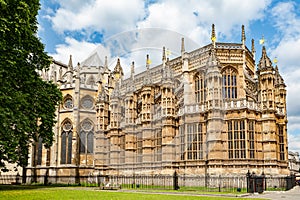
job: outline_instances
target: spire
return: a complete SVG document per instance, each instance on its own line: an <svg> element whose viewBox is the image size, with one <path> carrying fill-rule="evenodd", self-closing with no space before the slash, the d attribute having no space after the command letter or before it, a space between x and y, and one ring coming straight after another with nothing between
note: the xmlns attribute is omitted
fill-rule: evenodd
<svg viewBox="0 0 300 200"><path fill-rule="evenodd" d="M265 46L263 46L262 51L262 55L259 62L258 67L260 69L271 67L272 67L272 63L270 59L267 55Z"/></svg>
<svg viewBox="0 0 300 200"><path fill-rule="evenodd" d="M211 35L211 39L214 49L215 47L216 38L215 31L215 26L216 25L212 24L212 30Z"/></svg>
<svg viewBox="0 0 300 200"><path fill-rule="evenodd" d="M124 75L123 70L120 63L120 59L118 57L117 63L115 67L113 72L118 80L120 78Z"/></svg>
<svg viewBox="0 0 300 200"><path fill-rule="evenodd" d="M166 62L166 54L165 47L163 47L162 57L163 67L165 66Z"/></svg>
<svg viewBox="0 0 300 200"><path fill-rule="evenodd" d="M70 55L68 66L68 71L73 71L72 57L72 55Z"/></svg>
<svg viewBox="0 0 300 200"><path fill-rule="evenodd" d="M182 54L186 51L185 50L184 38L181 38L181 52Z"/></svg>
<svg viewBox="0 0 300 200"><path fill-rule="evenodd" d="M97 79L97 83L101 83L100 84L102 83L102 78L103 80L101 68L99 65L98 75Z"/></svg>
<svg viewBox="0 0 300 200"><path fill-rule="evenodd" d="M276 63L275 70L275 85L281 85L285 87L286 87L286 86L282 77L279 72L279 70L277 65Z"/></svg>
<svg viewBox="0 0 300 200"><path fill-rule="evenodd" d="M147 53L146 58L146 74L144 76L144 80L143 84L146 85L152 84L151 83L151 79L150 75L151 76L150 72L150 68L151 60L150 61L149 56Z"/></svg>
<svg viewBox="0 0 300 200"><path fill-rule="evenodd" d="M251 44L251 50L253 57L254 61L255 59L255 53L256 53L254 40L253 38L251 41L252 46Z"/></svg>
<svg viewBox="0 0 300 200"><path fill-rule="evenodd" d="M131 68L131 78L133 81L134 77L135 70L134 67L135 69L134 62L135 61L132 61Z"/></svg>
<svg viewBox="0 0 300 200"><path fill-rule="evenodd" d="M246 37L245 36L245 32L244 25L242 25L242 36L241 40L243 45L245 45Z"/></svg>
<svg viewBox="0 0 300 200"><path fill-rule="evenodd" d="M108 73L109 71L108 66L108 62L107 59L108 61L107 56L105 56L104 70L104 73Z"/></svg>
<svg viewBox="0 0 300 200"><path fill-rule="evenodd" d="M76 71L78 73L76 75L78 79L80 76L80 63L78 61L77 66L76 70L77 69Z"/></svg>
<svg viewBox="0 0 300 200"><path fill-rule="evenodd" d="M163 67L163 71L162 80L163 83L166 83L171 81L172 84L173 80L173 73L169 65L169 59L167 59L167 61Z"/></svg>

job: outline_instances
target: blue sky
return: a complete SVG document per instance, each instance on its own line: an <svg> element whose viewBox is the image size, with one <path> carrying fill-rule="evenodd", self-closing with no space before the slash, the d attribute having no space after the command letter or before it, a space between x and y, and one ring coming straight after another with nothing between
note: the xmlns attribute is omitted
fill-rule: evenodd
<svg viewBox="0 0 300 200"><path fill-rule="evenodd" d="M300 0L294 0L192 0L84 0L41 0L41 9L38 16L39 26L38 34L45 46L47 52L57 60L67 64L70 54L72 54L74 64L85 60L91 53L96 51L102 60L107 55L112 68L117 57L121 57L121 62L126 74L129 70L130 63L134 60L138 69L144 67L145 55L149 53L154 65L160 63L162 46L166 46L172 52L171 57L177 57L180 47L180 38L184 37L186 41L186 47L188 51L210 43L211 24L215 23L217 35L217 42L232 42L241 43L241 24L245 25L247 46L251 49L251 39L255 39L256 55L256 60L260 59L261 47L258 40L264 36L268 55L272 60L276 57L278 61L277 65L287 85L288 95L288 118L289 150L300 152L300 102L298 98L300 91L300 68L299 64L300 52Z"/></svg>

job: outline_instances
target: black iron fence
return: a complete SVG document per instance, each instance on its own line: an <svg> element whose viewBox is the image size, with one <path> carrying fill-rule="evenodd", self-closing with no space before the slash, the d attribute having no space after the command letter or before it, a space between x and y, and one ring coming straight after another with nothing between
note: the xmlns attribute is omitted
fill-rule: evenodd
<svg viewBox="0 0 300 200"><path fill-rule="evenodd" d="M295 186L296 184L296 179L295 175L285 176L287 177L281 177L265 176L264 174L258 175L249 172L246 174L247 180L247 192L251 193L258 192L256 193L261 193L266 190L270 191L283 190L289 190Z"/></svg>
<svg viewBox="0 0 300 200"><path fill-rule="evenodd" d="M257 175L248 173L246 176L196 176L180 175L175 172L173 175L139 175L135 174L129 175L94 175L75 177L77 176L53 176L49 175L35 176L28 176L24 179L19 175L0 175L0 184L21 184L23 180L26 180L26 184L58 185L71 186L100 187L103 189L142 189L146 190L148 189L171 190L195 191L218 192L261 192L267 190L288 190L295 186L295 176L280 177L276 177L261 175Z"/></svg>

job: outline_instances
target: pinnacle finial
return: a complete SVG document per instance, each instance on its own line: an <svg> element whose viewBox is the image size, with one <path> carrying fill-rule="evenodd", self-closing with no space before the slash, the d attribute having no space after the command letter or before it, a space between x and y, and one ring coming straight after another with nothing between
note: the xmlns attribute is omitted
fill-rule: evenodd
<svg viewBox="0 0 300 200"><path fill-rule="evenodd" d="M108 60L106 55L105 57L104 68L105 70L108 69Z"/></svg>
<svg viewBox="0 0 300 200"><path fill-rule="evenodd" d="M184 53L185 51L185 49L184 38L181 38L181 53Z"/></svg>
<svg viewBox="0 0 300 200"><path fill-rule="evenodd" d="M117 63L114 69L114 73L119 75L116 76L123 76L123 71L122 67L120 63L120 58L118 58L117 61Z"/></svg>
<svg viewBox="0 0 300 200"><path fill-rule="evenodd" d="M212 43L215 44L216 39L215 30L215 26L213 23L212 26L211 39Z"/></svg>
<svg viewBox="0 0 300 200"><path fill-rule="evenodd" d="M262 49L262 57L266 57L267 55L265 46L263 46Z"/></svg>
<svg viewBox="0 0 300 200"><path fill-rule="evenodd" d="M252 55L255 55L256 50L255 49L255 43L253 38L251 41L251 49Z"/></svg>
<svg viewBox="0 0 300 200"><path fill-rule="evenodd" d="M245 34L245 29L243 24L242 26L242 36L241 41L244 43L246 39Z"/></svg>
<svg viewBox="0 0 300 200"><path fill-rule="evenodd" d="M135 72L134 67L135 69L134 62L135 61L132 61L131 68L131 78L134 78L134 74Z"/></svg>
<svg viewBox="0 0 300 200"><path fill-rule="evenodd" d="M165 62L166 60L166 51L164 46L163 48L162 57L162 61Z"/></svg>
<svg viewBox="0 0 300 200"><path fill-rule="evenodd" d="M212 24L211 40L213 45L213 48L215 48L216 44L216 39L215 30L215 26L216 25Z"/></svg>
<svg viewBox="0 0 300 200"><path fill-rule="evenodd" d="M271 67L272 67L272 63L270 59L267 55L266 49L264 45L262 48L262 53L258 66L259 70L260 69Z"/></svg>
<svg viewBox="0 0 300 200"><path fill-rule="evenodd" d="M149 58L149 54L147 54L146 57L146 68L149 69L151 62L151 60Z"/></svg>
<svg viewBox="0 0 300 200"><path fill-rule="evenodd" d="M72 55L71 54L70 56L68 66L68 70L71 71L73 70Z"/></svg>

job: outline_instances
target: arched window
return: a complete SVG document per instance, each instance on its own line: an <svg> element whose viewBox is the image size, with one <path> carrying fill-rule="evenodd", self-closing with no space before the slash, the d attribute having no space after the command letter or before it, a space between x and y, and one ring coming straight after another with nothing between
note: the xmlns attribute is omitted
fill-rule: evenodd
<svg viewBox="0 0 300 200"><path fill-rule="evenodd" d="M90 120L86 119L81 123L80 138L80 153L83 154L89 153L93 153L94 143L94 128L93 124Z"/></svg>
<svg viewBox="0 0 300 200"><path fill-rule="evenodd" d="M205 85L204 76L203 76L199 74L197 75L196 75L194 84L195 86L195 102L198 103L204 103L205 99Z"/></svg>
<svg viewBox="0 0 300 200"><path fill-rule="evenodd" d="M67 110L72 109L74 105L72 96L70 95L66 95L63 100L63 108Z"/></svg>
<svg viewBox="0 0 300 200"><path fill-rule="evenodd" d="M63 123L62 127L61 140L61 164L71 164L72 158L72 125L71 121L67 120Z"/></svg>
<svg viewBox="0 0 300 200"><path fill-rule="evenodd" d="M223 98L228 99L236 99L237 97L237 83L236 79L237 77L237 73L235 69L231 68L226 68L223 72L222 74L223 78Z"/></svg>

